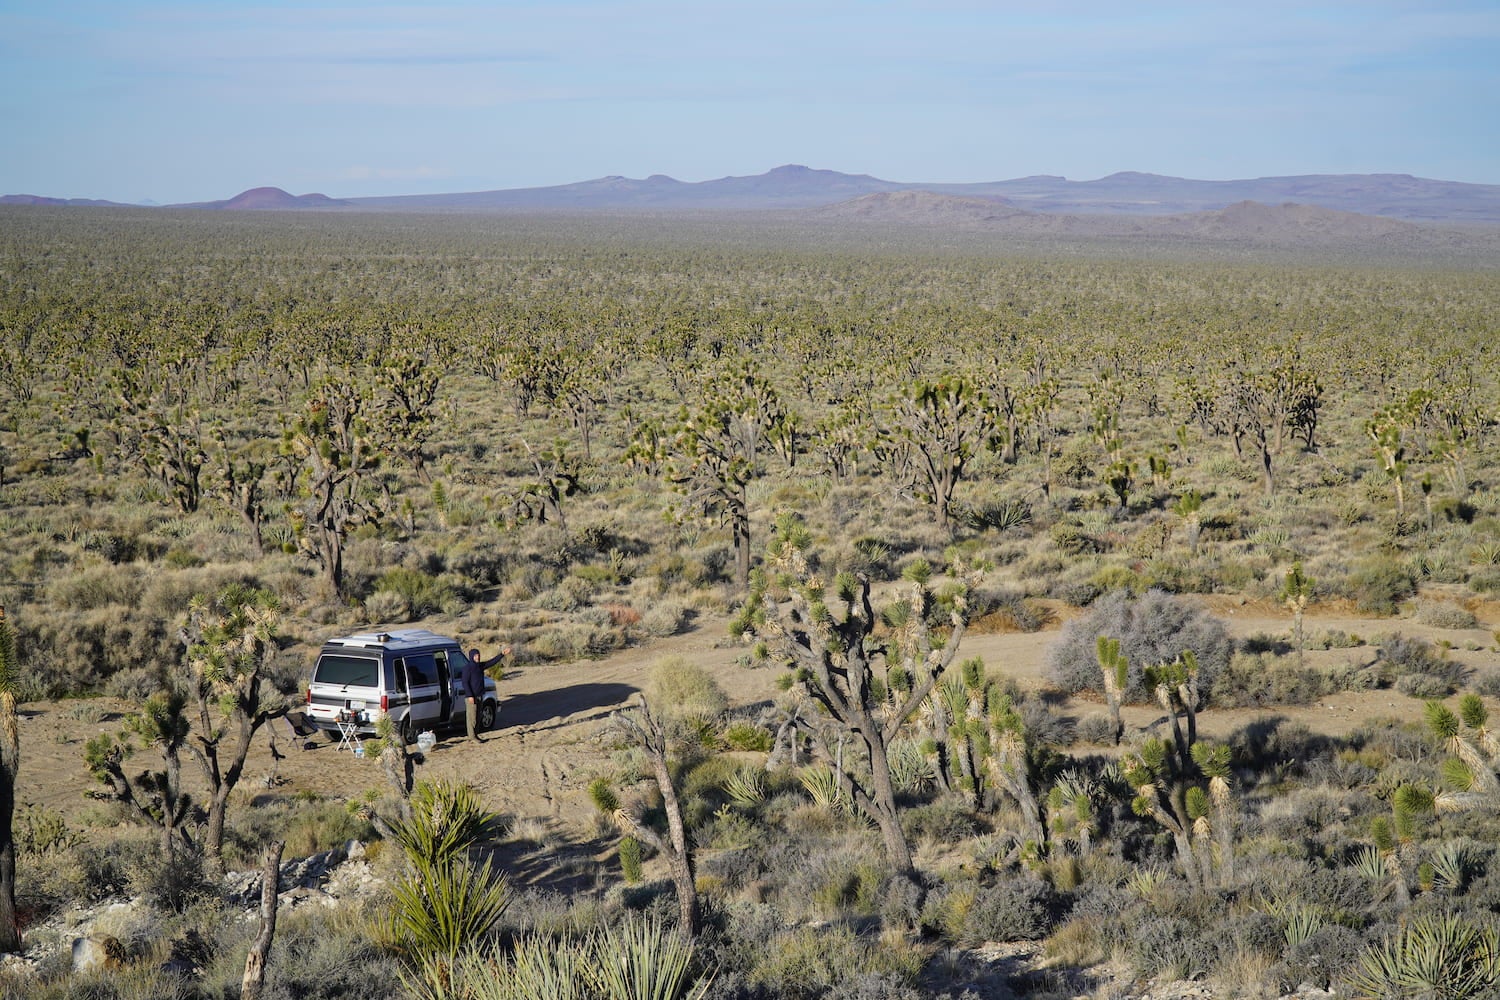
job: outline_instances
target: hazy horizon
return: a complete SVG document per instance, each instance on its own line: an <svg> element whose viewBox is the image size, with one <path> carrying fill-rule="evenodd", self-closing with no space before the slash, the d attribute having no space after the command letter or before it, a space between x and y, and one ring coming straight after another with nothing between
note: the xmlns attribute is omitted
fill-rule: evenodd
<svg viewBox="0 0 1500 1000"><path fill-rule="evenodd" d="M1155 3L1124 8L1091 0L1053 4L772 3L768 4L450 2L431 7L289 2L19 2L0 7L0 122L10 147L0 161L0 193L170 203L217 200L261 185L344 198L557 186L601 177L664 174L689 184L797 164L901 182L969 183L1047 174L1088 181L1126 170L1210 181L1321 174L1389 173L1482 184L1500 184L1500 10L1489 2L1206 5Z"/></svg>

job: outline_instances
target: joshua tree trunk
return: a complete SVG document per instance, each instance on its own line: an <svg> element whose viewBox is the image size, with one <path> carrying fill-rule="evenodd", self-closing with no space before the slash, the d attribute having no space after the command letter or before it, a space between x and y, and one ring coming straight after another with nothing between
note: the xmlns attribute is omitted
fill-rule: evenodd
<svg viewBox="0 0 1500 1000"><path fill-rule="evenodd" d="M279 868L285 842L275 840L267 848L264 856L260 927L259 933L248 954L242 979L241 1000L260 1000L264 984L266 965L275 934L278 904Z"/></svg>

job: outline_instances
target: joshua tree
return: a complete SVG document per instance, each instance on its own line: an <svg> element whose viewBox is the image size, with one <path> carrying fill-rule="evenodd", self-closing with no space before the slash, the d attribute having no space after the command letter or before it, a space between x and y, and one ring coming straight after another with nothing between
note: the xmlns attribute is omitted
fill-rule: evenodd
<svg viewBox="0 0 1500 1000"><path fill-rule="evenodd" d="M1281 596L1286 606L1293 616L1293 635L1298 651L1298 665L1301 666L1305 653L1304 614L1314 592L1314 583L1303 571L1301 561L1296 561L1286 575L1281 592Z"/></svg>
<svg viewBox="0 0 1500 1000"><path fill-rule="evenodd" d="M15 909L15 846L13 836L13 823L16 779L20 764L20 743L17 709L17 693L20 683L20 670L14 629L6 619L4 608L0 605L0 952L20 952L21 940Z"/></svg>
<svg viewBox="0 0 1500 1000"><path fill-rule="evenodd" d="M1379 411L1364 425L1365 432L1373 444L1382 469L1394 488L1397 515L1405 512L1405 474L1408 464L1406 434L1415 428L1428 404L1431 395L1424 390L1418 390Z"/></svg>
<svg viewBox="0 0 1500 1000"><path fill-rule="evenodd" d="M644 821L640 802L625 807L607 799L599 805L614 805L611 814L622 832L650 845L668 861L679 906L679 927L685 937L695 937L701 928L701 905L697 894L692 848L687 835L680 802L672 779L668 758L675 737L671 723L647 703L639 711L615 716L615 723L633 743L645 751L661 796L668 827L667 836L663 836Z"/></svg>
<svg viewBox="0 0 1500 1000"><path fill-rule="evenodd" d="M932 380L917 380L906 387L893 401L891 422L884 432L877 452L905 487L932 508L937 525L945 531L950 525L955 491L967 468L978 455L994 446L998 415L985 394L960 375L948 375Z"/></svg>
<svg viewBox="0 0 1500 1000"><path fill-rule="evenodd" d="M267 721L285 712L285 705L263 703L263 679L278 625L278 601L273 593L231 584L212 598L197 597L191 602L182 634L189 674L189 688L196 713L194 729L186 748L200 768L208 789L207 820L204 845L211 873L223 873L222 846L229 798L241 777L254 735Z"/></svg>
<svg viewBox="0 0 1500 1000"><path fill-rule="evenodd" d="M290 511L300 548L317 560L334 592L342 596L344 579L343 555L346 536L358 525L378 521L382 512L378 502L367 494L367 481L379 466L379 455L361 414L363 399L351 387L334 382L325 382L305 413L284 433L283 451L304 463L308 473L303 504Z"/></svg>
<svg viewBox="0 0 1500 1000"><path fill-rule="evenodd" d="M1103 689L1113 725L1113 743L1118 746L1123 737L1124 727L1121 715L1121 702L1128 683L1128 659L1120 650L1120 640L1099 635L1096 645L1096 655L1102 675Z"/></svg>
<svg viewBox="0 0 1500 1000"><path fill-rule="evenodd" d="M1147 682L1171 717L1172 740L1149 738L1138 751L1121 760L1124 774L1136 792L1132 810L1157 822L1171 834L1184 873L1195 890L1213 885L1215 868L1224 882L1233 876L1233 832L1235 808L1231 794L1228 748L1196 740L1197 664L1191 652L1185 652L1177 660L1147 668L1144 672Z"/></svg>
<svg viewBox="0 0 1500 1000"><path fill-rule="evenodd" d="M186 713L187 697L180 691L161 692L147 699L140 712L128 718L119 737L105 732L87 742L84 752L85 764L97 781L109 788L109 797L123 805L137 820L159 831L162 854L169 855L196 847L187 826L202 815L182 787L181 762L191 723ZM164 765L162 770L143 772L131 778L125 771L125 762L134 754L136 737L157 750Z"/></svg>
<svg viewBox="0 0 1500 1000"><path fill-rule="evenodd" d="M590 786L597 807L611 816L626 836L648 844L668 860L679 904L680 929L687 939L697 935L701 925L701 909L694 878L694 859L672 773L671 757L680 757L684 749L693 744L698 733L718 722L728 702L722 691L707 672L679 657L660 660L653 668L640 710L615 715L612 723L630 742L646 752L667 822L666 837L645 822L642 803L635 799L623 807L605 782Z"/></svg>
<svg viewBox="0 0 1500 1000"><path fill-rule="evenodd" d="M1238 454L1243 438L1249 437L1260 461L1263 487L1268 497L1274 495L1276 484L1273 466L1289 438L1300 434L1311 448L1321 401L1322 385L1303 366L1294 350L1288 359L1284 353L1268 354L1259 359L1248 359L1238 368L1226 372L1222 384L1225 405Z"/></svg>
<svg viewBox="0 0 1500 1000"><path fill-rule="evenodd" d="M258 461L247 452L242 460L231 454L222 427L213 434L218 451L218 471L216 490L220 498L240 516L250 534L252 543L257 553L264 551L263 530L265 515L264 484L268 465L267 461Z"/></svg>
<svg viewBox="0 0 1500 1000"><path fill-rule="evenodd" d="M1197 555L1201 529L1201 511L1203 500L1202 495L1196 490L1190 488L1185 490L1172 507L1173 512L1183 523L1186 528L1190 554Z"/></svg>
<svg viewBox="0 0 1500 1000"><path fill-rule="evenodd" d="M385 445L405 460L424 484L431 484L432 478L427 466L425 447L433 429L440 375L431 359L420 353L406 351L384 361L375 371L375 381L379 391L372 401L379 417L374 423L379 427Z"/></svg>
<svg viewBox="0 0 1500 1000"><path fill-rule="evenodd" d="M1488 713L1479 694L1469 693L1460 698L1456 714L1438 701L1426 702L1425 715L1429 730L1452 756L1442 764L1443 780L1454 792L1438 801L1445 811L1466 809L1483 802L1500 803L1500 778L1495 773L1500 761L1500 740L1488 726Z"/></svg>
<svg viewBox="0 0 1500 1000"><path fill-rule="evenodd" d="M879 825L888 863L900 874L913 872L911 851L897 809L889 759L890 745L954 661L967 625L967 588L973 580L961 574L948 617L951 632L941 643L928 626L935 599L930 586L930 568L920 563L907 570L907 595L878 619L871 602L869 578L841 572L833 579L831 593L809 557L810 537L805 527L792 517L780 519L768 558L775 576L761 575L733 629L758 634L794 671L793 680L824 710L834 732L849 737L863 753L848 753L835 761L842 789L856 807Z"/></svg>
<svg viewBox="0 0 1500 1000"><path fill-rule="evenodd" d="M1016 710L1009 695L993 690L988 714L984 759L987 771L995 786L1007 794L1021 811L1026 839L1041 847L1047 843L1047 830L1042 820L1038 791L1041 782L1036 751L1021 715Z"/></svg>

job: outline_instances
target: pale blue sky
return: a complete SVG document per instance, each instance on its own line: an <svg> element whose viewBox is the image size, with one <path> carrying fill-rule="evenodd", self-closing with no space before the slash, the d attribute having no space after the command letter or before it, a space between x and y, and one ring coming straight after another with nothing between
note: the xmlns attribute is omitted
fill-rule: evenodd
<svg viewBox="0 0 1500 1000"><path fill-rule="evenodd" d="M388 6L348 3L0 0L0 192L170 202L223 198L259 184L340 196L487 190L662 173L687 181L758 173L788 162L904 181L982 181L1045 173L1086 180L1123 169L1214 179L1290 174L1390 172L1500 184L1500 0L1211 3L1092 0L1052 2L676 2L507 2Z"/></svg>

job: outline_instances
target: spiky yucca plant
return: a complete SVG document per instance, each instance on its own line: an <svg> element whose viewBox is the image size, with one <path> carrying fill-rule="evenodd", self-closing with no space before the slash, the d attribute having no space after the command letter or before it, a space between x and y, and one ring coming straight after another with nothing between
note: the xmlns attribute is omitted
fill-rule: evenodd
<svg viewBox="0 0 1500 1000"><path fill-rule="evenodd" d="M710 985L710 979L693 975L694 945L653 919L631 920L583 938L528 935L518 941L509 962L499 947L471 951L452 958L425 956L412 974L402 974L402 984L416 1000L701 1000Z"/></svg>
<svg viewBox="0 0 1500 1000"><path fill-rule="evenodd" d="M477 794L469 785L423 781L414 788L411 817L393 826L394 838L405 854L408 869L393 885L394 904L377 925L393 946L417 956L454 955L486 934L510 903L509 887L503 875L494 871L489 862L471 863L466 853L494 817L480 805Z"/></svg>
<svg viewBox="0 0 1500 1000"><path fill-rule="evenodd" d="M486 935L510 904L509 886L503 875L494 871L489 861L474 863L466 859L439 863L426 859L412 859L413 872L392 884L394 903L386 918L391 941L398 947L416 956L441 955L454 956Z"/></svg>
<svg viewBox="0 0 1500 1000"><path fill-rule="evenodd" d="M1378 1000L1419 997L1435 1000L1459 1000L1492 996L1500 981L1500 936L1491 928L1478 928L1459 915L1422 914L1414 918L1396 936L1368 949L1361 957L1360 968L1348 980L1353 996Z"/></svg>
<svg viewBox="0 0 1500 1000"><path fill-rule="evenodd" d="M694 983L690 976L694 953L694 945L653 919L643 919L605 928L593 941L593 962L584 968L588 979L603 1000L698 1000L705 995L710 984L707 977Z"/></svg>

